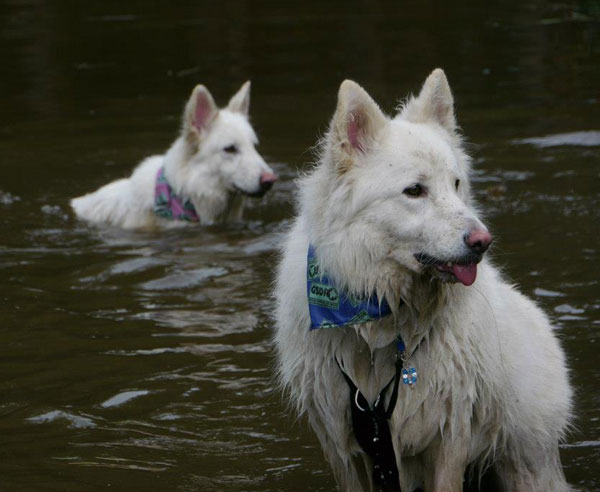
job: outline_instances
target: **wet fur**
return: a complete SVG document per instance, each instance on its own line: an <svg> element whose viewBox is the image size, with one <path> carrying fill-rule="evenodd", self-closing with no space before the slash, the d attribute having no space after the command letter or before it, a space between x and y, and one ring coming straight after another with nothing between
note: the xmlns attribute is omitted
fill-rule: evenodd
<svg viewBox="0 0 600 492"><path fill-rule="evenodd" d="M571 392L564 356L545 314L506 280L486 257L479 265L477 279L472 286L442 282L430 268L415 261L417 252L450 259L464 254L463 236L468 227L482 227L470 190L469 177L470 163L456 131L452 96L444 74L439 68L428 77L419 96L409 100L394 119L386 117L363 89L348 80L341 85L337 107L315 168L299 181L298 214L283 245L274 294L276 303L274 339L280 383L299 413L306 415L322 446L342 492L372 491L371 465L354 438L351 426L348 388L337 364L341 364L366 398L372 402L394 373L395 337L401 333L409 352L421 342L411 361L421 378L413 390L402 386L390 424L403 491L452 492L481 489L520 492L563 492L571 490L565 481L557 448L568 426L571 413ZM358 326L311 331L306 290L306 265L308 244L313 244L322 267L340 288L364 296L374 293L387 299L394 315ZM423 179L431 193L423 199L407 199L402 190L418 179ZM454 190L457 178L462 186Z"/></svg>

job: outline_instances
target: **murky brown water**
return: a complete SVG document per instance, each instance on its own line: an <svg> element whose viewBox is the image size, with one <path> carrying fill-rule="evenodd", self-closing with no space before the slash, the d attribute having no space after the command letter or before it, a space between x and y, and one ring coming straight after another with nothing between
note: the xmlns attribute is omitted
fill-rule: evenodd
<svg viewBox="0 0 600 492"><path fill-rule="evenodd" d="M278 233L292 214L293 176L312 158L308 152L334 109L337 86L344 77L357 79L391 112L397 98L417 89L432 68L445 67L455 93L460 121L474 147L476 191L498 240L494 254L513 279L552 314L571 363L577 394L578 427L561 451L568 479L587 491L600 491L600 314L599 262L600 258L600 134L566 133L600 130L600 7L597 1L511 1L474 7L468 2L301 2L294 7L281 2L88 2L37 0L1 0L0 188L0 491L168 490L173 491L329 491L335 485L312 433L287 413L272 382L269 291ZM92 228L73 219L67 200L127 173L140 158L166 148L175 135L182 104L195 83L205 83L221 103L248 77L253 81L252 119L262 140L261 151L282 177L273 192L250 208L248 226L215 227L162 234L139 234ZM561 135L524 143L519 139Z"/></svg>

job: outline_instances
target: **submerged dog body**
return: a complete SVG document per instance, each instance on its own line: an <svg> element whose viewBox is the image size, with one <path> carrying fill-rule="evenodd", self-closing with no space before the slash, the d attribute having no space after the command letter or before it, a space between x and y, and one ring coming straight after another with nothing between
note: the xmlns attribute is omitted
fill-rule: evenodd
<svg viewBox="0 0 600 492"><path fill-rule="evenodd" d="M402 384L389 423L402 491L411 492L422 486L425 492L462 491L465 474L470 469L475 477L492 468L500 490L526 492L570 491L564 479L557 448L569 422L572 398L564 357L545 314L504 280L494 266L483 255L492 238L477 216L469 188L469 163L456 132L452 96L443 71L437 69L428 77L419 96L410 100L393 120L386 117L364 90L349 80L341 84L337 108L315 169L300 181L299 214L286 239L275 289L277 305L275 342L280 380L301 412L306 414L320 441L342 491L374 491L371 460L359 446L352 428L349 390L342 368L371 406L395 374L396 338L401 335L420 380L412 388ZM338 289L356 297L386 299L393 314L370 322L312 330L307 297L307 251L311 244L320 265ZM388 404L391 390L383 394Z"/></svg>
<svg viewBox="0 0 600 492"><path fill-rule="evenodd" d="M194 89L184 111L182 132L165 154L149 157L140 163L129 178L120 179L102 187L96 191L72 200L71 205L78 217L94 223L104 223L129 229L179 226L195 222L205 225L231 220L240 220L243 211L244 195L261 196L270 188L276 179L275 175L256 150L257 138L248 120L250 96L250 83L246 82L231 99L227 107L219 110L208 90L200 84ZM160 215L156 213L157 198L156 194L158 173L162 168L162 177L172 196L178 197L191 213L179 220L168 210Z"/></svg>

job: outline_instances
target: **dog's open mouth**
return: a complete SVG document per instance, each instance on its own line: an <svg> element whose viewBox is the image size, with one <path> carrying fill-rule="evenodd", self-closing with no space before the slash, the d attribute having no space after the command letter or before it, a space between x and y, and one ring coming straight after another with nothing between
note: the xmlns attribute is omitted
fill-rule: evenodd
<svg viewBox="0 0 600 492"><path fill-rule="evenodd" d="M446 261L437 259L425 253L414 254L417 261L426 267L432 269L443 282L461 282L464 286L469 286L474 283L477 273L477 264L482 260L482 255L470 254L457 259Z"/></svg>

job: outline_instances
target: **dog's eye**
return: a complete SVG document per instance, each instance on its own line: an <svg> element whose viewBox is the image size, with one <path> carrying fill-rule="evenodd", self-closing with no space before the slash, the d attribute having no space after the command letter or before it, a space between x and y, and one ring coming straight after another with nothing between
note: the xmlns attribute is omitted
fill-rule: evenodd
<svg viewBox="0 0 600 492"><path fill-rule="evenodd" d="M419 184L415 184L415 185L408 187L403 190L403 193L411 197L419 197L423 195L424 191L423 187Z"/></svg>
<svg viewBox="0 0 600 492"><path fill-rule="evenodd" d="M456 179L455 184L455 189L458 190L460 184L460 180L458 179Z"/></svg>
<svg viewBox="0 0 600 492"><path fill-rule="evenodd" d="M223 151L229 154L234 154L238 153L238 147L234 144L233 144L223 148Z"/></svg>

